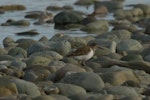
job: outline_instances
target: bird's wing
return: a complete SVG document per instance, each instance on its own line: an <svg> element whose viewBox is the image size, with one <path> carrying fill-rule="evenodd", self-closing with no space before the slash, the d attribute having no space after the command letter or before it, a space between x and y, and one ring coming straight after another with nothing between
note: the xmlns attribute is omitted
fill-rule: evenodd
<svg viewBox="0 0 150 100"><path fill-rule="evenodd" d="M82 47L76 50L67 56L75 56L84 55L81 53L83 53L87 54L90 50L89 46L84 46L86 47Z"/></svg>

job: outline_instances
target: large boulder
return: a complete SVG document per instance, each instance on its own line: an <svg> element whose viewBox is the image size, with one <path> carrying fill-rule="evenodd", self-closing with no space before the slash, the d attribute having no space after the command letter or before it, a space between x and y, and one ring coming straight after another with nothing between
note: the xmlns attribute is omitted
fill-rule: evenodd
<svg viewBox="0 0 150 100"><path fill-rule="evenodd" d="M57 26L62 25L71 24L75 24L80 22L83 18L81 15L76 12L72 11L63 11L59 13L55 16L54 17L55 28L57 28Z"/></svg>
<svg viewBox="0 0 150 100"><path fill-rule="evenodd" d="M87 91L94 91L99 90L105 87L104 84L104 83L100 76L97 76L99 75L91 72L79 72L77 73L73 73L65 76L61 81L61 82L71 84L77 85L82 87Z"/></svg>
<svg viewBox="0 0 150 100"><path fill-rule="evenodd" d="M136 41L138 40L128 39L130 40L122 40L117 46L117 51L120 52L127 51L125 52L130 52L137 51L137 52L141 51L143 47L140 42Z"/></svg>

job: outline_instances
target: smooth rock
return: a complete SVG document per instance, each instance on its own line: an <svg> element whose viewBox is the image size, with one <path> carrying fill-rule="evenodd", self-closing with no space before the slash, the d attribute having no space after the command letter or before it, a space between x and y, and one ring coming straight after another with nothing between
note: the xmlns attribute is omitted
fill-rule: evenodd
<svg viewBox="0 0 150 100"><path fill-rule="evenodd" d="M75 85L70 84L58 83L53 84L55 85L59 88L60 92L60 94L61 94L68 97L69 96L75 95L78 94L86 94L85 88L84 90L82 87Z"/></svg>
<svg viewBox="0 0 150 100"><path fill-rule="evenodd" d="M129 40L122 40L117 46L117 51L120 52L126 51L127 52L134 52L132 51L136 52L137 50L137 52L141 51L143 47L140 42L136 41L138 40L131 39Z"/></svg>
<svg viewBox="0 0 150 100"><path fill-rule="evenodd" d="M0 52L1 50L0 55L5 55L9 52L5 50L7 49L0 47Z"/></svg>
<svg viewBox="0 0 150 100"><path fill-rule="evenodd" d="M13 48L8 51L8 55L10 55L16 57L26 58L27 56L27 51L20 47L17 47Z"/></svg>
<svg viewBox="0 0 150 100"><path fill-rule="evenodd" d="M51 61L52 60L45 57L37 56L32 56L34 57L30 57L26 62L27 66L38 65L48 65Z"/></svg>
<svg viewBox="0 0 150 100"><path fill-rule="evenodd" d="M3 26L12 26L10 25L19 26L29 26L30 24L31 23L27 20L20 20L16 21L15 20L11 21L5 21L7 22L0 24Z"/></svg>
<svg viewBox="0 0 150 100"><path fill-rule="evenodd" d="M81 29L82 31L86 31L90 33L94 33L94 31L97 32L99 33L97 34L101 34L101 32L104 32L108 31L108 26L109 28L108 21L104 20L99 20L94 22L93 22L86 25L82 28ZM100 32L98 32L99 30Z"/></svg>
<svg viewBox="0 0 150 100"><path fill-rule="evenodd" d="M0 97L8 96L13 95L17 95L18 93L18 91L16 85L14 83L10 83L2 82L0 84Z"/></svg>
<svg viewBox="0 0 150 100"><path fill-rule="evenodd" d="M23 5L15 4L11 4L13 5L4 5L0 6L0 8L6 11L21 10L26 10L26 7Z"/></svg>
<svg viewBox="0 0 150 100"><path fill-rule="evenodd" d="M16 84L19 94L22 93L26 94L32 97L36 97L41 95L39 89L38 88L34 83L26 81L19 79L14 79L10 80L10 81Z"/></svg>
<svg viewBox="0 0 150 100"><path fill-rule="evenodd" d="M142 97L138 96L127 96L125 97L124 97L118 100L142 100Z"/></svg>
<svg viewBox="0 0 150 100"><path fill-rule="evenodd" d="M51 61L48 66L51 68L51 72L55 72L59 69L65 66L67 64L62 61L56 61L58 60L55 61Z"/></svg>
<svg viewBox="0 0 150 100"><path fill-rule="evenodd" d="M95 0L79 0L75 2L75 5L85 5L83 6L88 5L89 5L93 4Z"/></svg>
<svg viewBox="0 0 150 100"><path fill-rule="evenodd" d="M94 5L94 9L98 8L100 6L106 6L107 7L109 12L111 12L117 9L123 9L123 2L113 1L95 1ZM115 6L114 7L114 5L115 5Z"/></svg>
<svg viewBox="0 0 150 100"><path fill-rule="evenodd" d="M55 76L55 81L59 81L60 80L67 75L74 73L82 72L86 72L84 71L86 70L76 65L73 65L69 64L71 65L67 64L69 65L64 66L56 71Z"/></svg>
<svg viewBox="0 0 150 100"><path fill-rule="evenodd" d="M59 13L55 16L54 17L55 28L56 28L60 25L72 24L79 23L83 18L81 15L73 11L63 11Z"/></svg>
<svg viewBox="0 0 150 100"><path fill-rule="evenodd" d="M32 36L39 35L39 33L35 30L34 29L32 30L21 32L15 33L16 35L21 36Z"/></svg>
<svg viewBox="0 0 150 100"><path fill-rule="evenodd" d="M42 42L37 42L35 43L28 48L28 50L27 54L30 55L33 53L38 52L49 51L50 49L50 47Z"/></svg>
<svg viewBox="0 0 150 100"><path fill-rule="evenodd" d="M0 61L11 61L16 60L18 59L14 57L9 55L0 55Z"/></svg>
<svg viewBox="0 0 150 100"><path fill-rule="evenodd" d="M129 55L127 55L121 58L121 60L126 61L134 61L143 60L142 56L141 55L131 54Z"/></svg>
<svg viewBox="0 0 150 100"><path fill-rule="evenodd" d="M60 82L71 84L77 85L82 87L87 91L94 91L104 88L104 83L100 76L97 75L97 74L90 72L79 72L77 73L73 73L65 76Z"/></svg>
<svg viewBox="0 0 150 100"><path fill-rule="evenodd" d="M21 38L23 39L19 39L15 42L18 43L17 47L20 47L24 49L25 50L27 50L32 44L36 43L36 40L30 39L25 39Z"/></svg>
<svg viewBox="0 0 150 100"><path fill-rule="evenodd" d="M32 99L33 100L56 100L54 97L46 95L41 95L43 96L39 96Z"/></svg>
<svg viewBox="0 0 150 100"><path fill-rule="evenodd" d="M11 62L10 66L16 68L20 70L22 70L27 67L26 63L25 63L21 61L17 61L15 60Z"/></svg>
<svg viewBox="0 0 150 100"><path fill-rule="evenodd" d="M52 98L53 97L57 100L72 100L66 96L63 95L51 94Z"/></svg>
<svg viewBox="0 0 150 100"><path fill-rule="evenodd" d="M136 83L139 83L139 81L136 77L132 71L126 70L117 70L119 71L107 72L101 75L102 78L105 83L107 82L111 84L112 85L117 86L123 84L124 82L132 80L133 81Z"/></svg>
<svg viewBox="0 0 150 100"><path fill-rule="evenodd" d="M36 75L34 71L30 70L32 71L25 71L25 74L22 79L27 81L34 82L36 79L37 81L38 75Z"/></svg>
<svg viewBox="0 0 150 100"><path fill-rule="evenodd" d="M144 15L149 15L150 13L150 6L145 4L138 4L134 5L135 8L139 8L143 11Z"/></svg>
<svg viewBox="0 0 150 100"><path fill-rule="evenodd" d="M6 48L12 48L16 46L18 44L15 43L15 39L14 41L11 37L5 37L3 40L3 46Z"/></svg>
<svg viewBox="0 0 150 100"><path fill-rule="evenodd" d="M64 40L65 41L58 42L54 45L52 46L54 46L53 50L64 56L68 54L71 50L71 45L68 41Z"/></svg>
<svg viewBox="0 0 150 100"><path fill-rule="evenodd" d="M30 57L37 56L39 56L49 58L53 60L60 60L64 57L58 53L54 51L44 51L42 52L37 52L30 55Z"/></svg>
<svg viewBox="0 0 150 100"><path fill-rule="evenodd" d="M96 94L92 93L88 93L86 94L78 94L70 97L71 99L72 100L113 100L114 98L114 96L110 94L106 94L94 93Z"/></svg>
<svg viewBox="0 0 150 100"><path fill-rule="evenodd" d="M120 86L113 86L115 87L111 87L106 90L107 92L107 93L115 95L119 95L130 96L138 96L138 95L134 88L130 87Z"/></svg>
<svg viewBox="0 0 150 100"><path fill-rule="evenodd" d="M150 55L148 55L144 57L144 60L150 62Z"/></svg>

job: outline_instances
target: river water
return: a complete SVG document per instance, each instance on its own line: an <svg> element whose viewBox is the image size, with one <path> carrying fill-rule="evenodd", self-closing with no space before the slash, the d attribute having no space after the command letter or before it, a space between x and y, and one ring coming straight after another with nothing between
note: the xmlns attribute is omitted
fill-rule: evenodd
<svg viewBox="0 0 150 100"><path fill-rule="evenodd" d="M27 27L9 26L0 26L0 45L2 45L2 41L5 37L9 36L13 38L15 40L22 38L31 38L37 40L41 38L42 36L46 36L46 37L50 38L55 34L59 32L64 32L62 33L70 34L74 36L85 35L85 33L80 31L70 31L58 30L54 29L54 24L35 25L31 23L35 22L35 20L34 20L28 19L26 20L30 20L31 24L31 25ZM0 24L6 22L6 20L11 19L19 20L24 19L25 19L24 17L28 11L44 11L47 6L54 5L59 6L70 5L68 6L72 5L76 11L77 10L82 11L89 14L92 12L93 12L93 6L91 6L87 9L86 7L74 6L73 4L78 0L0 0L0 5L18 4L21 4L26 6L27 10L23 11L21 11L5 12L4 14L0 14ZM15 35L15 33L20 32L27 31L27 30L36 29L40 34L36 36L19 36ZM149 4L150 6L150 0L126 0L124 4L126 5L129 4L139 4L137 3ZM109 19L113 19L113 16L110 14L105 18Z"/></svg>

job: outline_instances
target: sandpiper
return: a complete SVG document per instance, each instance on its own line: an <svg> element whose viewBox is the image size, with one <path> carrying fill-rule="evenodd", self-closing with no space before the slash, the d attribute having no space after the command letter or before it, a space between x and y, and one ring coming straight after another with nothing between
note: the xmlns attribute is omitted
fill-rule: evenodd
<svg viewBox="0 0 150 100"><path fill-rule="evenodd" d="M92 43L92 44L81 47L74 51L68 55L66 56L71 57L72 57L78 60L78 61L82 61L82 64L85 65L85 61L86 61L93 57L94 54L96 49L99 48L103 48L101 47L95 43Z"/></svg>

